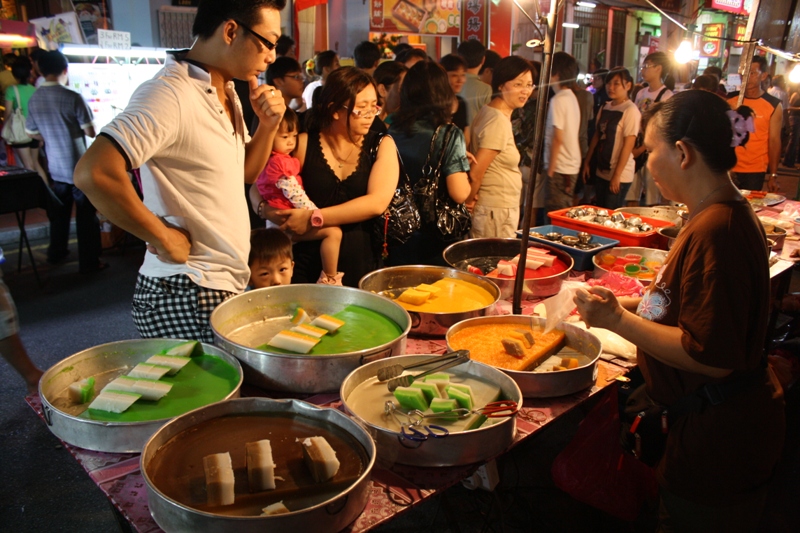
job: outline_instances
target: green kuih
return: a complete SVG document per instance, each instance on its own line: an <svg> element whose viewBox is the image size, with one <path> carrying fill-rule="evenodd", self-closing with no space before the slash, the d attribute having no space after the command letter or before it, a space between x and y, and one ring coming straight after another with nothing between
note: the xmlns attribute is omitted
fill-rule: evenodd
<svg viewBox="0 0 800 533"><path fill-rule="evenodd" d="M450 412L458 408L458 404L456 400L452 399L437 398L431 401L430 409L434 413L443 413L448 412L447 415L443 415L437 419L440 420L458 420L458 413L449 413Z"/></svg>
<svg viewBox="0 0 800 533"><path fill-rule="evenodd" d="M429 405L422 390L418 388L410 387L398 387L394 392L395 397L403 408L410 410L416 409L422 411L426 410Z"/></svg>
<svg viewBox="0 0 800 533"><path fill-rule="evenodd" d="M165 355L188 357L193 356L198 356L203 354L202 345L197 341L188 341L174 346L165 352Z"/></svg>
<svg viewBox="0 0 800 533"><path fill-rule="evenodd" d="M443 381L450 382L450 374L442 372L438 373L434 373L429 375L425 377L425 382L432 381Z"/></svg>
<svg viewBox="0 0 800 533"><path fill-rule="evenodd" d="M427 383L416 383L416 382L411 385L412 388L418 388L423 392L428 403L430 403L432 400L441 398L441 395L439 389L435 384Z"/></svg>
<svg viewBox="0 0 800 533"><path fill-rule="evenodd" d="M69 386L69 394L72 401L76 403L83 404L89 402L94 397L95 391L95 377L90 377L74 383Z"/></svg>
<svg viewBox="0 0 800 533"><path fill-rule="evenodd" d="M456 401L460 407L468 409L473 409L473 400L471 394L463 391L451 385L446 391L449 398L456 400Z"/></svg>

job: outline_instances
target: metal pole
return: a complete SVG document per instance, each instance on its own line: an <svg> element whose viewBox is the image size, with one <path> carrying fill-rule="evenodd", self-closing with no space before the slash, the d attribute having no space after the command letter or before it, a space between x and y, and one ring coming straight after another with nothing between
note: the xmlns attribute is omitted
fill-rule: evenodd
<svg viewBox="0 0 800 533"><path fill-rule="evenodd" d="M531 226L531 213L538 170L542 156L546 115L547 98L550 85L551 69L557 17L557 13L562 4L559 0L550 0L550 11L546 18L547 28L543 50L543 59L538 90L537 113L533 141L533 155L530 170L530 176L524 192L524 211L520 244L520 259L516 273L512 309L514 314L521 314L521 300L524 282L525 262L529 240L529 233Z"/></svg>

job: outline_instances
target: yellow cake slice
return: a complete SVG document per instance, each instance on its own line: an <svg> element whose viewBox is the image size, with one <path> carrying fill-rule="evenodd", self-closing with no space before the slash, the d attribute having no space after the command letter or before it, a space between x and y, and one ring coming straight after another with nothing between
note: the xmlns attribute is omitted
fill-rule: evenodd
<svg viewBox="0 0 800 533"><path fill-rule="evenodd" d="M450 347L454 350L470 350L471 359L500 368L519 371L526 370L532 370L553 353L560 348L565 336L564 331L554 330L546 334L541 332L522 327L517 324L483 324L462 329L450 337L449 341ZM535 343L529 347L519 343L523 350L522 355L516 356L509 354L503 344L504 339L519 339L522 329L531 333Z"/></svg>

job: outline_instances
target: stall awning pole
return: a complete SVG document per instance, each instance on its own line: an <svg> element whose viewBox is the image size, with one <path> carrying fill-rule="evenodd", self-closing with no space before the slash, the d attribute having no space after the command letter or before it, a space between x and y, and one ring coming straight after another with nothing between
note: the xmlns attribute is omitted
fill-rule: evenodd
<svg viewBox="0 0 800 533"><path fill-rule="evenodd" d="M550 0L550 11L546 18L547 28L543 50L543 59L538 88L537 113L535 127L535 133L532 137L533 150L530 171L530 177L524 191L522 234L520 241L520 259L516 274L512 307L514 314L521 314L521 302L524 283L525 267L525 259L528 247L534 191L536 186L537 173L542 157L546 119L546 109L550 85L552 58L558 12L562 6L562 2L558 0Z"/></svg>

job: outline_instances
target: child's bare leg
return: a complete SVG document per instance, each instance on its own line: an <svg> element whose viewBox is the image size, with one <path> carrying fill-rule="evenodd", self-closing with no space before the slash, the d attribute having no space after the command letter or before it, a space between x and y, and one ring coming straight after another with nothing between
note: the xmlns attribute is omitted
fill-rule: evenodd
<svg viewBox="0 0 800 533"><path fill-rule="evenodd" d="M295 240L300 241L308 241L321 240L320 252L323 270L326 275L330 277L335 277L338 272L338 263L340 246L342 237L342 233L340 227L329 227L320 229L311 229L304 234L299 236L295 236Z"/></svg>

